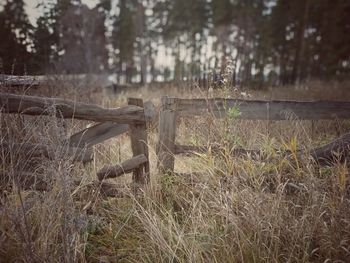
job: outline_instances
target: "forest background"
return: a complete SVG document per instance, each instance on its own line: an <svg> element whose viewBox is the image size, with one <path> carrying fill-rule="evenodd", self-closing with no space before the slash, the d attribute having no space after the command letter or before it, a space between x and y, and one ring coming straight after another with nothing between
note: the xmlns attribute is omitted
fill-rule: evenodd
<svg viewBox="0 0 350 263"><path fill-rule="evenodd" d="M299 83L309 80L345 80L350 78L350 1L344 0L153 0L95 0L95 6L90 7L82 0L43 0L36 6L39 16L32 24L26 8L27 0L0 0L0 69L1 73L22 75L64 74L114 74L118 83L143 83L170 81L194 81L206 79L213 75L222 74L227 67L231 68L233 85L260 87L264 85L283 85Z"/></svg>

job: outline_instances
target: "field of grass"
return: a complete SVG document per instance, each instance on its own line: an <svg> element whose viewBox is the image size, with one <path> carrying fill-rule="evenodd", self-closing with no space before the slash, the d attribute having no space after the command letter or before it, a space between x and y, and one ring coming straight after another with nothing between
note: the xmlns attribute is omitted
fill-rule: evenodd
<svg viewBox="0 0 350 263"><path fill-rule="evenodd" d="M176 156L175 174L161 175L156 168L157 160L155 150L158 137L157 124L149 126L149 143L151 166L151 182L137 196L125 186L123 197L105 199L91 182L96 179L96 172L106 164L115 164L132 156L128 134L114 138L94 147L95 160L91 163L73 165L65 150L67 146L66 138L86 126L89 122L57 119L50 117L32 117L0 114L0 142L25 142L45 144L55 149L55 158L30 160L19 150L0 153L0 171L8 171L15 175L17 171L30 171L43 177L53 190L44 192L29 190L24 191L16 187L16 176L6 184L12 186L0 191L0 262L350 262L350 197L349 168L346 163L336 163L330 167L318 167L307 155L296 159L296 149L308 149L322 144L350 130L350 121L301 121L297 120L268 122L238 120L232 117L216 120L210 117L183 119L178 122L177 139L178 143L203 145L218 144L223 148L220 154L206 153L193 156ZM161 94L186 98L214 96L223 97L242 97L241 91L215 90L213 94L196 89L188 91L173 88L161 90L147 88L116 96L107 96L99 90L83 92L63 83L46 89L27 93L73 99L96 103L109 107L125 105L127 97L141 97L145 100L150 99L158 106ZM314 88L299 90L283 88L264 91L248 91L250 98L273 99L331 99L348 100L349 93L336 86L326 89L319 82ZM246 156L234 157L230 154L233 146L262 150L263 157ZM131 174L110 181L123 185L130 183ZM278 150L290 150L291 157L282 156ZM81 181L77 186L76 179Z"/></svg>

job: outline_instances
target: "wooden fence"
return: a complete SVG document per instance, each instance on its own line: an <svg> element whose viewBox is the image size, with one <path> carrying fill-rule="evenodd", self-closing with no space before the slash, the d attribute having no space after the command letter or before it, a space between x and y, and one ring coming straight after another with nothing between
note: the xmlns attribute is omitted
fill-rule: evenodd
<svg viewBox="0 0 350 263"><path fill-rule="evenodd" d="M94 125L68 137L69 148L68 153L73 156L72 160L87 162L93 158L91 147L108 139L129 131L133 157L119 164L103 167L96 175L102 190L116 195L115 187L103 183L104 179L112 178L133 172L133 182L138 185L147 183L150 176L150 169L146 123L155 118L154 105L148 102L144 104L141 99L129 98L128 105L117 108L105 108L95 105L54 98L16 95L5 93L0 93L0 109L2 113L12 114L41 115L55 116L59 118L65 118L85 120L98 122ZM199 116L210 114L217 118L225 117L233 109L239 113L234 117L239 119L262 120L287 120L291 119L308 120L333 119L350 119L350 102L315 101L315 102L241 100L227 99L185 99L162 97L159 120L159 139L157 148L158 166L161 172L174 171L175 155L184 153L205 152L209 148L205 146L177 145L175 142L176 134L176 119L182 117ZM350 132L332 142L321 147L311 150L310 155L320 163L330 163L340 156L332 154L341 151L344 157L350 150ZM50 149L44 145L16 144L8 142L0 144L0 149L12 150L16 148L31 156L44 156L48 158L54 158L54 149ZM232 153L238 155L250 153L259 155L259 151L240 149L236 149ZM19 172L22 177L32 177L29 173ZM1 171L1 178L5 178L6 171ZM220 148L211 147L214 151ZM30 179L29 182L37 180Z"/></svg>
<svg viewBox="0 0 350 263"><path fill-rule="evenodd" d="M111 84L108 79L108 75L104 74L71 74L73 75L65 74L57 74L30 76L31 75L21 76L0 74L0 86L16 88L28 88L28 87L36 89L40 86L46 86L55 83L58 81L62 81L67 82L72 84L81 83L95 83L100 86L107 85Z"/></svg>
<svg viewBox="0 0 350 263"><path fill-rule="evenodd" d="M159 133L159 139L157 147L158 162L158 166L161 172L174 171L175 155L179 154L197 152L205 152L209 148L205 146L175 145L176 133L176 119L182 117L200 116L210 114L217 118L221 118L230 113L230 109L234 108L239 114L234 117L238 119L255 120L288 120L292 119L307 120L336 119L350 119L350 102L318 101L303 102L291 101L271 101L249 100L227 99L218 98L212 99L185 99L162 97L160 110ZM350 148L343 145L349 146L350 140L350 133L334 141L317 149L314 149L309 153L320 162L332 161L335 157L332 152L341 150L346 153ZM258 151L250 151L242 149L236 149L233 154L237 154L258 153Z"/></svg>
<svg viewBox="0 0 350 263"><path fill-rule="evenodd" d="M53 115L59 118L65 118L94 121L98 123L75 134L68 138L70 147L68 151L73 157L72 161L89 161L93 158L91 147L108 139L129 131L131 141L131 145L133 156L132 158L114 166L106 166L96 173L99 181L109 178L113 178L128 173L133 173L133 182L138 185L148 183L150 175L150 171L146 124L147 121L154 117L153 108L145 109L143 103L142 99L129 98L127 106L107 109L96 105L54 98L16 95L4 93L0 93L0 111L7 114L44 115ZM43 156L49 158L53 158L53 150L44 145L35 145L23 143L13 143L7 142L0 144L0 148L10 151L16 148L29 156ZM28 177L28 173L21 173ZM7 172L1 172L3 176ZM148 106L153 106L149 102Z"/></svg>

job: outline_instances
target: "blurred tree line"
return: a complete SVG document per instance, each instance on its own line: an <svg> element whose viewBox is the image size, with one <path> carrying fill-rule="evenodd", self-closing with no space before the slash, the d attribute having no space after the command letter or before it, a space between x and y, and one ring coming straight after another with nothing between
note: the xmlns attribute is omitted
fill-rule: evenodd
<svg viewBox="0 0 350 263"><path fill-rule="evenodd" d="M115 73L119 82L140 82L182 80L205 80L212 74L224 74L228 68L233 85L291 84L303 82L308 79L341 80L349 78L350 72L350 0L141 0L99 0L96 6L90 9L79 0L44 0L38 7L42 14L32 26L25 11L23 0L4 0L0 11L0 55L1 71L7 74L43 74L52 72L73 74L82 73Z"/></svg>

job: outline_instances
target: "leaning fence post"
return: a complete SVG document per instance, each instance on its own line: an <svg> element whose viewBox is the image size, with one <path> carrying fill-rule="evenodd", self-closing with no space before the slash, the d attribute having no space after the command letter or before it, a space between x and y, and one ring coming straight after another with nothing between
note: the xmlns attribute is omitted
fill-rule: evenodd
<svg viewBox="0 0 350 263"><path fill-rule="evenodd" d="M136 124L130 125L130 135L132 152L134 157L143 154L147 157L147 161L145 164L140 166L140 168L136 169L133 173L133 182L140 184L148 183L150 175L149 155L148 150L147 133L147 129L146 122L145 122L141 124ZM143 100L136 98L128 98L128 105L133 105L143 107Z"/></svg>
<svg viewBox="0 0 350 263"><path fill-rule="evenodd" d="M158 163L158 167L159 171L163 173L169 172L174 172L174 164L175 160L174 153L175 143L176 127L177 103L175 98L169 98L165 96L161 98L160 118L159 125L159 138L157 150Z"/></svg>

